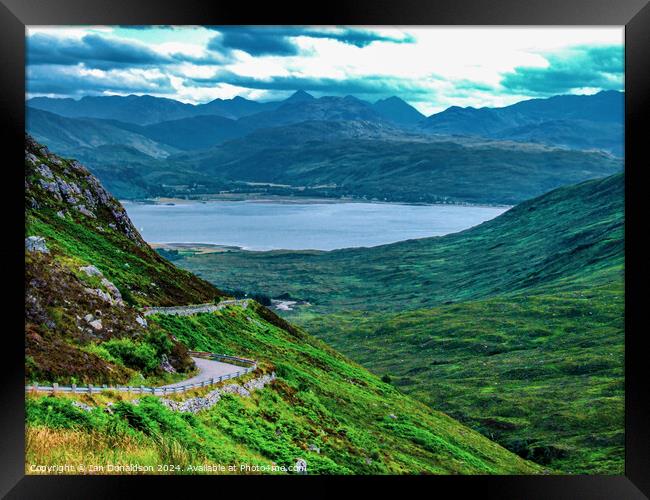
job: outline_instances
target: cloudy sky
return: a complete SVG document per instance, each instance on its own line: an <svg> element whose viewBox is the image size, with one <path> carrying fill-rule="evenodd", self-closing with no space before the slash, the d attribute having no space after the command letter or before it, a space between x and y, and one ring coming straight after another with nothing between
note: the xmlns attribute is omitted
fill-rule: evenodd
<svg viewBox="0 0 650 500"><path fill-rule="evenodd" d="M428 115L451 106L504 106L524 99L570 93L592 93L605 89L623 90L624 52L622 27L511 28L507 27L233 27L205 26L171 27L34 27L27 29L27 97L42 96L79 98L86 95L147 94L193 103L238 96L259 100L283 99L300 88L316 95L352 95L371 101L397 95Z"/></svg>

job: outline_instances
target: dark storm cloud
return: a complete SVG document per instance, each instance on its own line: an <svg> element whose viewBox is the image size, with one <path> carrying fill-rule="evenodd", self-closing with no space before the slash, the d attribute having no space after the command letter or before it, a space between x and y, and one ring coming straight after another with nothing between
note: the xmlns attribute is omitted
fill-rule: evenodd
<svg viewBox="0 0 650 500"><path fill-rule="evenodd" d="M299 52L298 48L289 38L273 34L256 31L234 30L223 30L220 36L216 36L209 41L207 49L218 52L223 52L235 49L244 51L254 56L265 55L279 55L284 56L297 55Z"/></svg>
<svg viewBox="0 0 650 500"><path fill-rule="evenodd" d="M82 63L85 67L105 70L134 67L157 67L184 62L200 65L205 64L222 64L229 59L219 54L211 53L205 56L195 56L184 54L175 54L169 55L161 54L139 43L109 38L96 34L88 34L79 39L64 38L38 33L27 37L27 64L32 66L41 65L66 65L70 66Z"/></svg>
<svg viewBox="0 0 650 500"><path fill-rule="evenodd" d="M387 95L398 94L407 99L411 96L418 96L427 95L430 91L424 88L417 82L412 80L381 75L369 75L361 77L350 77L343 79L289 76L280 76L264 79L260 79L238 75L226 70L221 70L214 76L210 78L194 78L187 81L186 85L193 85L197 87L202 87L224 83L244 88L262 90L294 91L299 89L333 95L359 94L372 95Z"/></svg>
<svg viewBox="0 0 650 500"><path fill-rule="evenodd" d="M415 40L410 37L399 38L382 35L371 30L344 28L310 28L288 27L234 27L212 26L208 28L218 31L220 35L215 36L208 44L208 49L220 52L231 50L242 50L254 56L267 55L289 56L299 54L301 49L292 41L292 37L305 36L315 38L331 39L359 47L364 47L375 41L383 41L395 43L411 43Z"/></svg>
<svg viewBox="0 0 650 500"><path fill-rule="evenodd" d="M71 39L38 33L27 38L27 64L32 65L75 65L82 63L89 67L100 69L107 69L130 66L150 66L166 64L173 62L172 58L160 54L142 45L106 38L96 34L88 34L79 39Z"/></svg>
<svg viewBox="0 0 650 500"><path fill-rule="evenodd" d="M171 94L175 92L168 77L164 76L149 78L127 79L122 76L111 74L99 75L87 74L83 75L62 66L39 65L28 67L26 77L27 92L31 95L38 94L52 94L60 96L75 97L86 95L97 95L106 92Z"/></svg>
<svg viewBox="0 0 650 500"><path fill-rule="evenodd" d="M574 89L586 87L621 90L621 81L624 71L624 50L622 46L583 46L574 48L565 53L555 54L547 56L550 66L545 68L533 67L517 67L514 72L508 73L503 77L501 84L505 89L513 93L522 93L534 95L550 95L567 93Z"/></svg>

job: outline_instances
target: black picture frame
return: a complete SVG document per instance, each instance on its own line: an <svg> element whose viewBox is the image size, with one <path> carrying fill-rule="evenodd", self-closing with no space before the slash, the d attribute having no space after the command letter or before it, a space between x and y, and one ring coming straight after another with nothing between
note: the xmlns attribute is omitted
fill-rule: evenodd
<svg viewBox="0 0 650 500"><path fill-rule="evenodd" d="M452 491L454 498L467 494L497 498L540 499L633 499L650 497L650 435L647 379L644 318L645 255L643 242L643 173L650 165L643 125L650 100L650 6L646 0L398 0L329 1L318 5L269 2L256 4L191 0L0 0L0 105L5 143L0 156L6 201L3 222L6 237L0 247L4 290L9 292L3 300L0 389L2 396L0 459L0 494L9 498L120 498L129 496L141 484L151 493L154 488L182 487L185 498L200 483L217 491L263 484L310 495L332 481L322 477L264 478L100 477L24 476L24 338L19 311L24 307L19 283L23 283L24 247L24 205L21 176L25 122L25 25L203 24L396 25L625 25L626 197L625 204L626 271L625 342L626 458L624 476L460 476L336 478L337 491L356 485L379 488L422 486L428 493L447 499Z"/></svg>

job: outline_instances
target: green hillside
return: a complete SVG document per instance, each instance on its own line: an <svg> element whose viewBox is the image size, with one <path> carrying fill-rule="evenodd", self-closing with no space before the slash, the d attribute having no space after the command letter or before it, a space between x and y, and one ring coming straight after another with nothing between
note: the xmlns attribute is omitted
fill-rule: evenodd
<svg viewBox="0 0 650 500"><path fill-rule="evenodd" d="M310 317L299 322L307 329L374 372L385 377L403 392L443 411L524 457L566 473L623 474L624 468L624 294L621 272L612 272L610 284L581 287L572 292L523 293L512 296L498 295L492 298L414 311L377 313L353 312Z"/></svg>
<svg viewBox="0 0 650 500"><path fill-rule="evenodd" d="M85 397L83 403L97 405L108 400L115 403L111 415L99 409L87 413L75 408L67 399L42 397L28 399L27 412L28 432L36 441L26 458L40 464L55 463L62 455L74 459L83 453L86 463L169 463L181 465L247 463L270 466L272 462L284 466L293 465L297 458L305 458L311 474L411 474L415 473L514 474L541 472L541 468L528 463L472 430L408 397L315 339L278 323L264 310L251 311L233 308L227 311L187 318L155 319L152 325L176 336L188 346L254 357L261 361L262 370L275 370L279 378L269 387L252 393L251 397L224 396L218 404L196 415L174 413L151 397L142 398L138 406L106 396Z"/></svg>
<svg viewBox="0 0 650 500"><path fill-rule="evenodd" d="M479 298L542 286L552 290L577 288L583 280L590 284L609 281L609 275L603 272L611 266L623 266L623 223L624 193L623 174L561 188L520 204L496 218L468 230L440 237L418 239L369 248L329 251L276 251L262 252L232 251L199 255L186 254L176 263L212 282L218 281L223 288L262 293L273 298L286 294L294 300L306 300L311 304L310 311L320 313L357 309L381 311L399 311Z"/></svg>
<svg viewBox="0 0 650 500"><path fill-rule="evenodd" d="M125 127L119 122L86 118L69 118L45 111L27 107L26 112L27 126L33 136L38 140L47 141L51 148L61 154L72 154L81 149L108 146L114 147L119 151L120 147L131 147L147 157L154 158L164 158L179 150L163 142L158 142L155 136L150 137L135 127Z"/></svg>
<svg viewBox="0 0 650 500"><path fill-rule="evenodd" d="M311 195L366 197L370 199L410 202L438 202L443 201L481 203L514 204L561 186L613 174L621 170L621 161L605 153L560 149L537 145L489 140L470 141L462 138L428 138L423 140L346 139L330 140L324 132L318 140L303 143L298 126L292 125L290 134L282 127L274 127L265 134L251 135L245 140L230 141L212 150L173 156L169 161L225 180L275 183L311 187ZM326 189L313 189L321 185L337 186ZM282 142L287 137L291 137L293 143ZM269 140L271 133L277 137L274 142ZM313 125L306 134L313 134Z"/></svg>
<svg viewBox="0 0 650 500"><path fill-rule="evenodd" d="M25 162L26 200L26 381L74 383L150 383L187 377L194 367L187 348L224 352L257 359L259 368L249 376L254 377L274 371L278 377L268 386L245 396L224 394L217 405L196 414L174 412L152 397L133 398L116 392L79 396L26 395L26 473L31 465L93 464L142 465L171 464L180 466L248 463L252 465L290 467L300 458L307 460L309 473L356 474L420 473L507 474L540 473L545 469L524 460L469 428L405 395L355 363L258 304L185 317L148 316L145 323L140 316L142 306L207 302L223 295L216 288L164 260L144 243L122 208L86 169L75 161L63 160L27 137ZM162 473L189 473L193 471L173 468ZM175 370L163 370L169 363Z"/></svg>
<svg viewBox="0 0 650 500"><path fill-rule="evenodd" d="M624 180L621 174L559 189L519 205L491 221L460 233L370 248L320 252L228 252L198 255L182 251L175 263L212 280L218 275L223 286L273 297L307 300L310 304L285 315L414 397L446 412L522 456L567 473L622 473L624 460L624 377L623 372L624 324Z"/></svg>

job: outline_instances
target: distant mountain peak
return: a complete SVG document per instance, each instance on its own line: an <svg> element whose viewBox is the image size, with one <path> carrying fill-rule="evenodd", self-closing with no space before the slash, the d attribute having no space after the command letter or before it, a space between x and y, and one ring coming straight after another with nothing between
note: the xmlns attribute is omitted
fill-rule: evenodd
<svg viewBox="0 0 650 500"><path fill-rule="evenodd" d="M374 104L385 103L403 103L407 104L404 100L396 96L390 96L390 97L382 99L377 100Z"/></svg>
<svg viewBox="0 0 650 500"><path fill-rule="evenodd" d="M378 100L372 105L373 109L385 117L397 123L406 124L415 124L426 117L405 101L397 96L391 96L387 98Z"/></svg>
<svg viewBox="0 0 650 500"><path fill-rule="evenodd" d="M301 89L292 94L289 98L286 99L286 102L295 102L311 100L315 99L312 95Z"/></svg>

